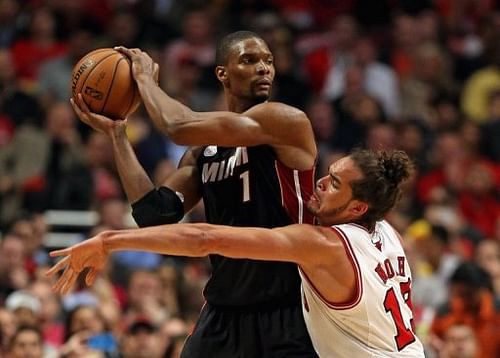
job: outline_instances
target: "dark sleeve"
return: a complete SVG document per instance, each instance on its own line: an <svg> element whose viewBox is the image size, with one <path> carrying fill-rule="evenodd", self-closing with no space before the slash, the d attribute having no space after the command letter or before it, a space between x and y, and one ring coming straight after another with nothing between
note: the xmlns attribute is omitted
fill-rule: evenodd
<svg viewBox="0 0 500 358"><path fill-rule="evenodd" d="M132 204L132 215L139 227L144 227L176 223L182 219L184 215L184 208L183 203L177 193L167 187L162 186L162 187L152 190L139 200Z"/></svg>

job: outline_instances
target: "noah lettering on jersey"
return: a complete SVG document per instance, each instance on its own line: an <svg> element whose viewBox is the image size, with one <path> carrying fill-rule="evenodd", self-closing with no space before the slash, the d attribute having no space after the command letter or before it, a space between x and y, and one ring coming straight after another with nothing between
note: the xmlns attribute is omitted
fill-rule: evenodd
<svg viewBox="0 0 500 358"><path fill-rule="evenodd" d="M234 170L235 168L248 162L248 155L246 147L237 147L234 154L228 158L221 161L216 161L209 163L204 163L202 170L202 183L220 181L229 177L229 176L233 176Z"/></svg>
<svg viewBox="0 0 500 358"><path fill-rule="evenodd" d="M389 278L390 280L395 276L406 277L405 268L405 256L397 256L397 270L395 270L390 260L386 258L383 263L379 263L375 269L375 271L383 282L385 284Z"/></svg>

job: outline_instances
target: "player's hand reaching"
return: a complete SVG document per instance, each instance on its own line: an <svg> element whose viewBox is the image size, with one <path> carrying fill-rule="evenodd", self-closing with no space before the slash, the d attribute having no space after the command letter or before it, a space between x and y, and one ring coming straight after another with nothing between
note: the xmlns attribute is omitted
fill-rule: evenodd
<svg viewBox="0 0 500 358"><path fill-rule="evenodd" d="M62 294L66 294L73 285L81 272L86 268L90 269L86 276L85 281L87 285L92 285L97 275L104 267L108 258L109 254L104 247L101 236L96 236L78 244L68 248L50 252L50 257L66 256L47 271L46 275L50 277L62 270L65 270L53 286L53 290Z"/></svg>
<svg viewBox="0 0 500 358"><path fill-rule="evenodd" d="M132 71L135 81L139 80L140 77L145 76L151 78L158 84L159 78L159 65L153 61L151 57L145 52L137 48L133 49L129 49L122 46L114 47L114 49L126 55L131 60L132 64Z"/></svg>
<svg viewBox="0 0 500 358"><path fill-rule="evenodd" d="M90 110L84 101L82 96L79 92L76 99L71 98L70 102L75 112L81 121L85 123L97 131L105 134L109 136L113 135L117 131L125 133L126 122L127 123L126 119L115 120L102 115L91 112Z"/></svg>

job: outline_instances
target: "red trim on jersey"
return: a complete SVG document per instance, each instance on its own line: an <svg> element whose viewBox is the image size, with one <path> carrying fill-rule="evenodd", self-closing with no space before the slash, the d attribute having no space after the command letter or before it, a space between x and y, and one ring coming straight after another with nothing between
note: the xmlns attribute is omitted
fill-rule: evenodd
<svg viewBox="0 0 500 358"><path fill-rule="evenodd" d="M314 215L308 211L305 204L309 201L314 189L314 175L315 169L301 171L289 168L276 159L275 163L275 167L280 186L282 204L283 206L294 223L300 223L314 224Z"/></svg>
<svg viewBox="0 0 500 358"><path fill-rule="evenodd" d="M315 286L302 269L299 267L300 270L303 274L309 284L316 294L329 308L337 310L341 310L350 309L356 306L360 301L362 296L363 290L361 272L358 261L350 244L344 232L340 229L332 226L331 229L336 232L338 236L341 240L346 250L347 255L354 269L355 273L356 288L354 298L348 301L340 303L335 303L328 300L322 296L322 295Z"/></svg>

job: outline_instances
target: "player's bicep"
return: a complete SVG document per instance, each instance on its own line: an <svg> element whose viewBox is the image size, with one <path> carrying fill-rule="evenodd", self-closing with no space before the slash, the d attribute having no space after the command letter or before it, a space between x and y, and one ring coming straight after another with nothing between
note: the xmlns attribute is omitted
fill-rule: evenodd
<svg viewBox="0 0 500 358"><path fill-rule="evenodd" d="M263 144L291 146L305 148L314 147L314 138L309 120L303 112L293 107L281 103L267 102L254 106L244 113L224 112L193 112L188 119L176 122L170 135L176 143L187 145L207 145L214 144L222 146L251 146Z"/></svg>
<svg viewBox="0 0 500 358"><path fill-rule="evenodd" d="M183 122L179 122L175 124L175 129L169 133L171 137L177 144L202 146L205 145L215 145L231 147L238 146L249 146L263 144L269 144L272 139L264 130L260 123L247 115L230 112L198 112L193 115L193 118Z"/></svg>
<svg viewBox="0 0 500 358"><path fill-rule="evenodd" d="M242 228L236 227L218 228L207 232L206 237L210 241L209 245L214 253L233 258L245 258L249 259L281 261L300 263L305 259L304 253L308 256L321 250L320 239L316 238L313 244L307 241L310 237L319 235L313 226L305 225L292 225L276 229L254 228Z"/></svg>

